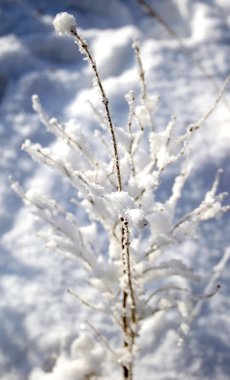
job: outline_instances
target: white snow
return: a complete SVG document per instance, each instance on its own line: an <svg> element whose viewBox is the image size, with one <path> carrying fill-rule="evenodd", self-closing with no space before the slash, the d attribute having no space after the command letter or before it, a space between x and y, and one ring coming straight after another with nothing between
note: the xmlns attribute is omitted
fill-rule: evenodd
<svg viewBox="0 0 230 380"><path fill-rule="evenodd" d="M76 21L73 15L70 14L66 12L62 12L62 13L57 14L54 19L53 24L55 29L58 33L63 34L67 33L71 34L72 31L75 31L77 24L76 26Z"/></svg>

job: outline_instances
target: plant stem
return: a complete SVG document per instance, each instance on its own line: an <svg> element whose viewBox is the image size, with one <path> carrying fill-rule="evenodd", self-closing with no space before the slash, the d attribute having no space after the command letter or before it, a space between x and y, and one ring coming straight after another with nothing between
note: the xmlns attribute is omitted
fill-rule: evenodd
<svg viewBox="0 0 230 380"><path fill-rule="evenodd" d="M130 241L129 224L127 219L123 217L120 218L121 226L121 238L122 258L123 274L127 283L128 291L123 289L122 300L122 309L123 311L122 320L124 335L124 347L132 356L135 337L136 313L136 307L135 296L133 286L130 256ZM90 52L87 44L78 33L76 30L71 32L79 46L81 52L86 55L86 57L90 64L94 73L104 107L107 120L111 136L113 148L114 163L117 181L117 189L120 193L122 190L122 182L117 143L115 132L109 108L109 101L104 90L96 64ZM133 364L132 357L128 364L122 365L123 373L123 380L132 380Z"/></svg>
<svg viewBox="0 0 230 380"><path fill-rule="evenodd" d="M77 32L78 31L72 31L72 34L75 38L79 46L81 51L85 54L91 66L95 76L97 84L99 88L102 100L102 102L104 105L106 116L108 123L111 136L114 153L114 161L117 179L118 191L122 191L121 171L120 170L118 151L116 138L113 124L109 108L109 101L107 97L98 72L96 64L89 50L88 45Z"/></svg>

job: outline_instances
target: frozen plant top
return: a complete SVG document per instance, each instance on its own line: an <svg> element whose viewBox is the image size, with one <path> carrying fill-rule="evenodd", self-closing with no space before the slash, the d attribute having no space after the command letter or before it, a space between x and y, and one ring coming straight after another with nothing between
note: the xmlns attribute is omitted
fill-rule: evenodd
<svg viewBox="0 0 230 380"><path fill-rule="evenodd" d="M74 16L66 12L60 12L62 13L58 13L55 17L53 23L55 29L58 33L63 34L67 33L70 34L74 31L76 30L76 20Z"/></svg>

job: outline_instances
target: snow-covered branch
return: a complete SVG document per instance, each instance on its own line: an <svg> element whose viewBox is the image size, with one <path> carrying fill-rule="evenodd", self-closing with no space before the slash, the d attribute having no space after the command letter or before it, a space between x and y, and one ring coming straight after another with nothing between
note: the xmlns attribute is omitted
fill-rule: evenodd
<svg viewBox="0 0 230 380"><path fill-rule="evenodd" d="M117 360L123 371L123 379L132 380L134 376L134 364L140 326L149 317L154 318L157 313L177 310L181 316L180 330L181 336L186 335L194 304L202 299L202 295L198 297L193 294L189 286L190 282L199 282L200 276L179 258L163 258L168 246L176 246L187 238L194 236L200 223L220 215L230 210L230 206L223 203L226 193L217 194L221 171L217 175L212 186L198 206L178 219L176 215L185 184L190 172L190 166L186 155L188 144L194 132L198 131L220 102L225 87L220 92L213 106L199 121L191 125L180 136L176 132L176 118L172 117L165 129L159 130L154 126L152 117L159 99L148 94L144 68L142 62L139 44L136 40L133 45L136 57L141 91L139 105L132 90L126 97L128 108L127 125L117 128L112 120L109 103L97 66L86 41L79 35L75 18L65 12L55 16L54 27L60 33L72 36L91 67L100 94L101 110L91 105L94 115L102 128L92 136L73 122L63 124L46 114L37 95L32 96L33 107L45 127L57 138L59 146L58 153L54 146L46 148L26 140L22 148L36 160L49 167L68 179L70 184L78 194L77 201L89 221L84 227L78 224L76 215L65 210L58 202L43 195L36 188L25 191L16 183L12 185L14 189L43 221L50 226L50 230L41 232L40 236L45 240L47 247L68 257L77 258L86 271L88 283L100 293L101 303L93 302L71 290L71 292L82 304L96 312L110 314L120 337L120 347L113 348L105 337L92 325L91 330ZM97 360L102 360L101 354L83 331L75 345L81 352L83 358L80 367L81 375L79 379L93 379L101 375L103 364L98 365ZM164 202L158 200L158 193L161 189L162 174L167 171L168 166L176 163L177 170L169 198ZM99 234L104 236L106 243L102 246L97 243ZM204 297L215 294L209 291ZM100 150L106 153L100 156Z"/></svg>

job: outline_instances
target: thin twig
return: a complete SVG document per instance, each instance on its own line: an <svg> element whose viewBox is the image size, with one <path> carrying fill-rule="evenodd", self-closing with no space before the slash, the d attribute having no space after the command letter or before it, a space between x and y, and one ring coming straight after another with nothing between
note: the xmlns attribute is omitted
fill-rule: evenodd
<svg viewBox="0 0 230 380"><path fill-rule="evenodd" d="M230 247L227 247L223 255L220 259L216 266L213 268L213 272L205 288L204 293L213 295L214 291L214 295L218 289L221 287L218 283L215 288L213 292L213 288L220 277L230 258ZM199 298L197 303L193 311L191 316L191 320L195 319L199 313L203 304L204 300L210 297L205 297L203 298Z"/></svg>
<svg viewBox="0 0 230 380"><path fill-rule="evenodd" d="M145 101L147 98L147 88L145 76L145 72L143 66L140 54L140 48L139 44L137 40L134 40L133 45L134 50L136 58L138 71L139 76L140 80L141 90L141 96L142 102L146 102Z"/></svg>
<svg viewBox="0 0 230 380"><path fill-rule="evenodd" d="M145 73L142 61L140 52L140 48L139 44L137 40L136 39L133 43L133 46L136 58L138 71L140 81L141 89L141 99L142 103L146 108L152 128L153 127L153 123L151 110L148 103L147 86L146 82Z"/></svg>
<svg viewBox="0 0 230 380"><path fill-rule="evenodd" d="M107 314L107 311L99 307L92 304L85 300L76 293L69 289L67 289L67 292L79 300L81 303L89 308L93 309L93 310Z"/></svg>
<svg viewBox="0 0 230 380"><path fill-rule="evenodd" d="M121 174L119 160L117 142L114 129L109 107L109 101L107 97L102 83L100 77L96 64L89 50L88 45L82 38L78 33L77 30L72 30L71 33L74 37L76 41L79 46L81 52L85 54L91 66L94 73L99 90L101 95L101 99L105 109L106 117L108 121L109 128L112 140L112 142L114 153L114 160L115 168L117 179L118 191L122 191L122 187Z"/></svg>
<svg viewBox="0 0 230 380"><path fill-rule="evenodd" d="M158 294L159 293L164 292L168 292L174 290L174 291L189 292L189 289L173 285L168 285L164 287L162 287L156 290L152 293L151 293L145 302L145 304L148 304L152 298Z"/></svg>
<svg viewBox="0 0 230 380"><path fill-rule="evenodd" d="M85 320L85 323L89 326L96 336L103 344L106 348L107 349L111 352L114 357L116 361L117 362L118 362L116 353L115 352L111 347L109 344L107 339L97 330L93 324L92 324L87 320Z"/></svg>
<svg viewBox="0 0 230 380"><path fill-rule="evenodd" d="M216 109L218 105L223 98L224 92L226 88L230 81L230 74L225 80L223 84L219 90L218 89L218 94L213 104L204 116L203 116L195 123L190 126L189 125L188 132L191 133L200 128L207 120L213 113Z"/></svg>
<svg viewBox="0 0 230 380"><path fill-rule="evenodd" d="M132 278L130 260L129 243L129 225L127 220L122 217L120 218L121 226L121 238L122 254L123 272L126 277L127 275L128 289L128 293L125 289L123 292L123 326L125 334L124 344L131 353L133 347L135 335L130 327L130 322L128 316L129 313L127 301L130 296L131 303L131 320L135 325L136 319L136 310L133 286L132 283ZM94 73L95 77L101 96L101 100L104 106L112 141L114 157L114 163L117 180L117 188L120 193L122 190L122 183L119 159L117 142L109 107L109 101L104 90L96 64L90 52L87 44L78 33L77 30L71 30L71 34L72 34L81 51L86 57ZM123 369L123 373L124 379L132 380L132 361L127 368L124 364ZM132 336L131 342L129 342L128 336Z"/></svg>
<svg viewBox="0 0 230 380"><path fill-rule="evenodd" d="M133 117L134 117L135 107L134 103L135 99L133 91L130 91L126 97L129 107L128 124L128 128L130 136L130 144L128 150L128 152L130 157L130 161L131 171L134 178L136 174L136 173L134 161L133 146L134 141L134 137L132 129Z"/></svg>

